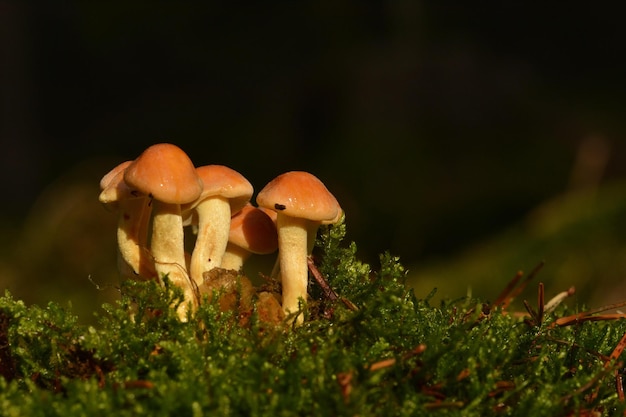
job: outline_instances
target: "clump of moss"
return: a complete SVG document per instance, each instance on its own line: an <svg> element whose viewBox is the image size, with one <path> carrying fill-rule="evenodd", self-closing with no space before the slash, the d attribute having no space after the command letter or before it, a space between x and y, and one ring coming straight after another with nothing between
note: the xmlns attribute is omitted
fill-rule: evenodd
<svg viewBox="0 0 626 417"><path fill-rule="evenodd" d="M624 321L579 321L567 326L556 325L556 318L572 313L564 305L544 317L522 317L476 300L464 299L431 306L429 298L419 299L405 284L405 269L396 257L384 253L377 268L358 261L355 243L344 245L345 224L323 228L319 235L312 262L315 278L310 285L311 302L306 305L304 325L293 327L262 317L259 297L234 296L225 309L218 296L204 301L188 322L180 322L175 307L184 299L178 287L147 282L123 282L120 301L103 307L94 326L80 326L70 310L52 303L44 307L27 306L7 293L0 300L0 414L4 416L33 415L255 415L295 415L398 416L442 415L476 416L499 415L565 416L594 412L613 416L626 410L615 386L622 370L620 361L608 358L626 331Z"/></svg>

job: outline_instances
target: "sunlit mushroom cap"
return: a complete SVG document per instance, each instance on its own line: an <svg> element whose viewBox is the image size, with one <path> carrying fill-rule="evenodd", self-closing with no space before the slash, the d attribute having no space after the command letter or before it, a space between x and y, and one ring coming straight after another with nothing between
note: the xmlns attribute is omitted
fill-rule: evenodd
<svg viewBox="0 0 626 417"><path fill-rule="evenodd" d="M132 194L132 190L127 186L123 180L123 172L120 172L115 176L101 192L99 196L99 201L106 205L115 206L120 200L129 198L133 197Z"/></svg>
<svg viewBox="0 0 626 417"><path fill-rule="evenodd" d="M271 209L288 216L323 222L330 221L339 217L340 206L336 199L319 179L310 173L301 171L291 171L278 176L268 183L259 193L256 199L259 206Z"/></svg>
<svg viewBox="0 0 626 417"><path fill-rule="evenodd" d="M272 219L265 211L250 204L247 204L236 214L231 219L231 223L229 237L229 242L252 253L259 254L267 254L272 253L278 249L278 240L276 227L275 223Z"/></svg>
<svg viewBox="0 0 626 417"><path fill-rule="evenodd" d="M323 225L336 224L342 219L344 213L342 208L340 206L335 217L336 218L326 220L319 222Z"/></svg>
<svg viewBox="0 0 626 417"><path fill-rule="evenodd" d="M150 195L158 201L171 204L184 204L196 200L202 191L202 182L198 175L192 162L186 153L175 145L167 143L154 144L148 148L125 169L124 179L127 185L144 194Z"/></svg>
<svg viewBox="0 0 626 417"><path fill-rule="evenodd" d="M124 181L124 169L133 161L127 161L118 165L110 171L101 179L100 184L101 192L99 196L99 201L107 206L115 208L120 200L136 197L132 193L132 189L129 188Z"/></svg>
<svg viewBox="0 0 626 417"><path fill-rule="evenodd" d="M183 210L192 208L205 198L213 196L220 196L229 200L232 215L244 207L249 201L253 193L253 187L249 181L241 174L235 170L223 165L204 165L196 168L196 172L203 182L203 189L199 197L193 202L185 206Z"/></svg>
<svg viewBox="0 0 626 417"><path fill-rule="evenodd" d="M103 190L108 187L111 182L118 174L123 172L133 161L125 161L121 163L116 166L103 176L100 182L100 189Z"/></svg>

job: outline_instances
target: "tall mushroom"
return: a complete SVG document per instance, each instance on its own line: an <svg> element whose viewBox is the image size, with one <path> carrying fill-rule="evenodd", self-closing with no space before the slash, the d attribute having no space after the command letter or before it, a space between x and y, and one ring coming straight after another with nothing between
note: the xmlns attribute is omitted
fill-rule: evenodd
<svg viewBox="0 0 626 417"><path fill-rule="evenodd" d="M339 219L341 210L339 203L320 180L310 173L299 171L292 171L280 175L268 183L259 193L256 199L259 206L274 210L277 214L278 247L282 286L283 310L288 314L296 313L299 309L301 301L306 303L308 278L307 256L311 253L318 228L323 223L329 223ZM295 324L301 324L304 316L298 315L295 320Z"/></svg>
<svg viewBox="0 0 626 417"><path fill-rule="evenodd" d="M196 240L190 261L190 276L200 288L204 282L203 273L221 265L228 241L230 226L231 216L243 208L250 199L253 193L253 188L249 181L238 172L228 167L221 165L206 165L196 168L196 172L203 182L203 189L200 196L191 203L184 205L183 210L188 217L191 211L193 217L197 217L198 228Z"/></svg>
<svg viewBox="0 0 626 417"><path fill-rule="evenodd" d="M276 251L278 243L276 226L274 220L262 209L255 207L251 204L248 204L231 218L229 238L225 253L222 262L221 267L226 269L239 270L243 267L245 260L253 254L269 254Z"/></svg>
<svg viewBox="0 0 626 417"><path fill-rule="evenodd" d="M124 171L133 161L126 161L121 163L104 175L100 182L101 192L99 196L99 201L118 212L117 238L118 250L118 267L122 276L126 278L135 278L148 279L156 276L151 256L147 248L147 238L151 207L149 200L145 195L134 195L132 191L123 180Z"/></svg>
<svg viewBox="0 0 626 417"><path fill-rule="evenodd" d="M129 187L151 198L153 218L152 223L152 234L150 240L150 250L154 259L156 271L161 279L165 274L173 284L182 288L185 300L178 311L180 319L185 321L189 303L197 305L197 291L187 272L184 248L184 235L181 212L181 204L187 204L197 199L202 191L202 181L197 174L193 163L184 151L175 145L167 143L159 143L149 147L127 167L124 173L124 180Z"/></svg>

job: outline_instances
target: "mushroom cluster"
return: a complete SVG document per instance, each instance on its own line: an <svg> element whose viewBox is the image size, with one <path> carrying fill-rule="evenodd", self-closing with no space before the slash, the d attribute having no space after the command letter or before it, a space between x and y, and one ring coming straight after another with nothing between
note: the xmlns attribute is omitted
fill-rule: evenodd
<svg viewBox="0 0 626 417"><path fill-rule="evenodd" d="M147 148L135 160L123 162L104 175L100 182L100 201L108 208L117 212L118 267L123 278L145 280L155 279L162 282L165 277L172 283L182 289L184 300L177 310L180 320L187 320L188 315L199 303L203 294L211 295L217 283L209 281L221 270L240 271L248 258L254 254L270 254L279 250L273 274L280 280L282 289L282 311L297 324L303 323L303 316L298 313L306 301L308 279L307 258L311 253L319 225L336 223L342 215L342 209L335 198L318 178L308 172L293 171L282 174L271 181L258 193L255 207L251 202L253 187L245 177L231 168L221 165L195 166L187 154L177 146L169 143L158 143ZM193 250L188 254L185 249L185 236L191 230L195 235Z"/></svg>

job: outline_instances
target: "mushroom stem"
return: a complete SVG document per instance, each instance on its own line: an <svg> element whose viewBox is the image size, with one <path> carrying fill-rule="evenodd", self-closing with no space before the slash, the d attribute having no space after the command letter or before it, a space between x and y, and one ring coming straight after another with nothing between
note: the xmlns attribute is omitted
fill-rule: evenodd
<svg viewBox="0 0 626 417"><path fill-rule="evenodd" d="M234 244L228 243L226 250L222 259L221 267L228 270L234 270L238 271L242 269L244 262L253 254L245 249Z"/></svg>
<svg viewBox="0 0 626 417"><path fill-rule="evenodd" d="M152 207L149 203L149 199L144 197L138 197L124 200L120 204L120 211L118 220L117 239L120 257L120 262L125 263L128 267L120 265L120 269L134 274L128 278L136 278L149 279L155 276L155 272L152 257L147 248L147 240L149 220Z"/></svg>
<svg viewBox="0 0 626 417"><path fill-rule="evenodd" d="M142 278L147 279L154 277L155 273L150 253L146 247L151 209L148 198L144 195L135 195L124 181L124 171L133 161L127 161L120 164L103 176L100 182L101 192L99 196L99 201L118 212L117 234L118 252L118 268L122 277L130 279Z"/></svg>
<svg viewBox="0 0 626 417"><path fill-rule="evenodd" d="M277 218L278 243L279 253L280 272L282 287L282 304L285 314L296 313L300 308L300 304L306 302L307 296L308 273L307 258L309 252L308 243L310 234L315 232L317 225L309 220L287 216L279 212ZM302 324L304 319L302 315L298 315L295 320L295 324Z"/></svg>
<svg viewBox="0 0 626 417"><path fill-rule="evenodd" d="M192 278L199 287L204 283L203 273L221 265L228 241L230 228L231 210L229 200L219 196L215 196L206 199L197 205L196 210L198 217L198 233L191 259L190 272Z"/></svg>
<svg viewBox="0 0 626 417"><path fill-rule="evenodd" d="M153 218L151 242L150 246L159 278L163 278L166 274L172 283L183 290L184 300L178 311L180 319L185 321L189 307L187 303L191 303L192 309L197 303L197 298L195 287L191 281L187 272L184 248L184 236L180 205L160 202L156 200L152 200L154 214Z"/></svg>

